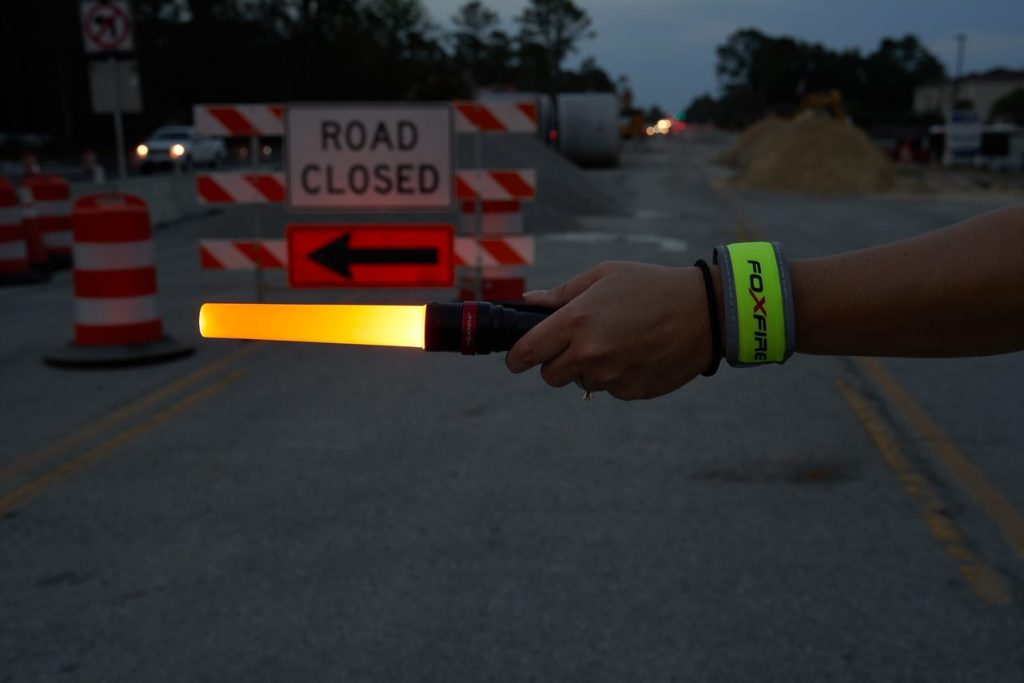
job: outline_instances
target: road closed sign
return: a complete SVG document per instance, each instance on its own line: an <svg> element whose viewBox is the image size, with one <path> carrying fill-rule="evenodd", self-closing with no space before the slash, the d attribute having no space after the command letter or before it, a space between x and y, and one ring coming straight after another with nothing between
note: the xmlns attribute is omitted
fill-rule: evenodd
<svg viewBox="0 0 1024 683"><path fill-rule="evenodd" d="M373 210L380 209L449 209L452 204L452 129L450 109L446 106L330 106L300 105L288 107L286 122L287 193L290 206L299 209Z"/></svg>

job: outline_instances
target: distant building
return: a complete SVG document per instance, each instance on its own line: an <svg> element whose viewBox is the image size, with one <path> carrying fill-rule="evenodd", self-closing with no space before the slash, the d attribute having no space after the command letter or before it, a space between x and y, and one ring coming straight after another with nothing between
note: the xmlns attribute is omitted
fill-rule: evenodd
<svg viewBox="0 0 1024 683"><path fill-rule="evenodd" d="M982 119L987 120L990 116L992 105L997 101L1017 88L1024 88L1024 70L1014 70L1001 68L978 74L966 74L960 81L956 98L969 100L974 106L974 110ZM944 81L917 87L914 93L914 113L946 112L950 109L953 85L951 81Z"/></svg>

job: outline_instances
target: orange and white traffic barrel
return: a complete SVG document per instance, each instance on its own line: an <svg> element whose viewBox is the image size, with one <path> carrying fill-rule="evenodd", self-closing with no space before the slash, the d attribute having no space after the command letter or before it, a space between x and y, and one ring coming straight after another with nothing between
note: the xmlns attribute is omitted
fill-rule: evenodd
<svg viewBox="0 0 1024 683"><path fill-rule="evenodd" d="M27 187L21 186L16 189L21 211L22 228L28 251L28 258L30 266L37 271L48 271L50 267L49 259L42 239L42 235L39 229L37 210L33 200L33 192Z"/></svg>
<svg viewBox="0 0 1024 683"><path fill-rule="evenodd" d="M68 267L71 263L72 245L71 196L69 183L62 177L54 175L36 175L25 178L23 185L31 195L32 204L35 210L37 227L50 267Z"/></svg>
<svg viewBox="0 0 1024 683"><path fill-rule="evenodd" d="M119 193L103 193L83 196L74 205L72 219L74 230L73 261L75 335L72 344L45 355L46 362L58 365L83 366L104 366L146 363L183 356L193 351L165 335L162 320L157 309L157 269L148 209L144 201L137 196Z"/></svg>
<svg viewBox="0 0 1024 683"><path fill-rule="evenodd" d="M32 270L29 258L29 249L23 225L22 214L16 187L6 178L0 176L0 284L27 284L45 279L45 275Z"/></svg>

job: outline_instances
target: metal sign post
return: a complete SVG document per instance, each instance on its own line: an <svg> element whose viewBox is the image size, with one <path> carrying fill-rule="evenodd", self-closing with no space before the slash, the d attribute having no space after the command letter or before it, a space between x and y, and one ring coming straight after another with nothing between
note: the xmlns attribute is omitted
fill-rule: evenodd
<svg viewBox="0 0 1024 683"><path fill-rule="evenodd" d="M81 0L80 12L84 49L87 55L107 55L106 70L90 70L94 109L99 113L105 109L113 115L118 174L119 179L123 181L127 174L127 160L123 122L123 112L133 110L130 101L126 107L125 96L129 94L129 84L122 82L122 64L117 61L115 54L134 51L134 26L131 4L128 0ZM112 89L112 95L105 98L96 94ZM133 93L137 99L137 82Z"/></svg>
<svg viewBox="0 0 1024 683"><path fill-rule="evenodd" d="M142 107L136 61L128 60L118 60L111 55L105 60L97 60L90 63L89 77L93 112L97 114L109 114L113 116L119 176L122 180L126 173L126 156L123 122L123 114L140 112Z"/></svg>
<svg viewBox="0 0 1024 683"><path fill-rule="evenodd" d="M475 270L475 276L474 290L475 298L478 302L483 299L483 267L482 252L478 252ZM478 199L475 203L476 208L475 235L478 241L483 237L483 201ZM484 169L482 155L483 134L482 130L478 130L475 136L475 159L476 169L480 170Z"/></svg>
<svg viewBox="0 0 1024 683"><path fill-rule="evenodd" d="M257 263L255 270L255 286L257 302L263 302L265 292L269 290L269 286L265 283L263 268L261 263ZM260 144L260 139L257 135L250 136L250 146L251 164L255 172L259 166ZM255 211L254 228L257 240L262 239L262 217L263 211L257 207Z"/></svg>
<svg viewBox="0 0 1024 683"><path fill-rule="evenodd" d="M115 143L117 156L118 178L123 182L127 176L125 141L121 103L121 83L120 74L114 57L112 54L107 60L113 73L114 91L114 103L113 114L115 133Z"/></svg>

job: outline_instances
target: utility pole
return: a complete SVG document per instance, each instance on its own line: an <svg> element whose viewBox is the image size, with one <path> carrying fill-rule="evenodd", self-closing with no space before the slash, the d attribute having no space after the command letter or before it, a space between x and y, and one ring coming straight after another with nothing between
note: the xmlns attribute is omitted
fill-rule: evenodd
<svg viewBox="0 0 1024 683"><path fill-rule="evenodd" d="M955 111L957 102L959 98L959 88L963 73L966 37L963 32L955 35L955 39L957 43L956 69L952 87L950 112Z"/></svg>

